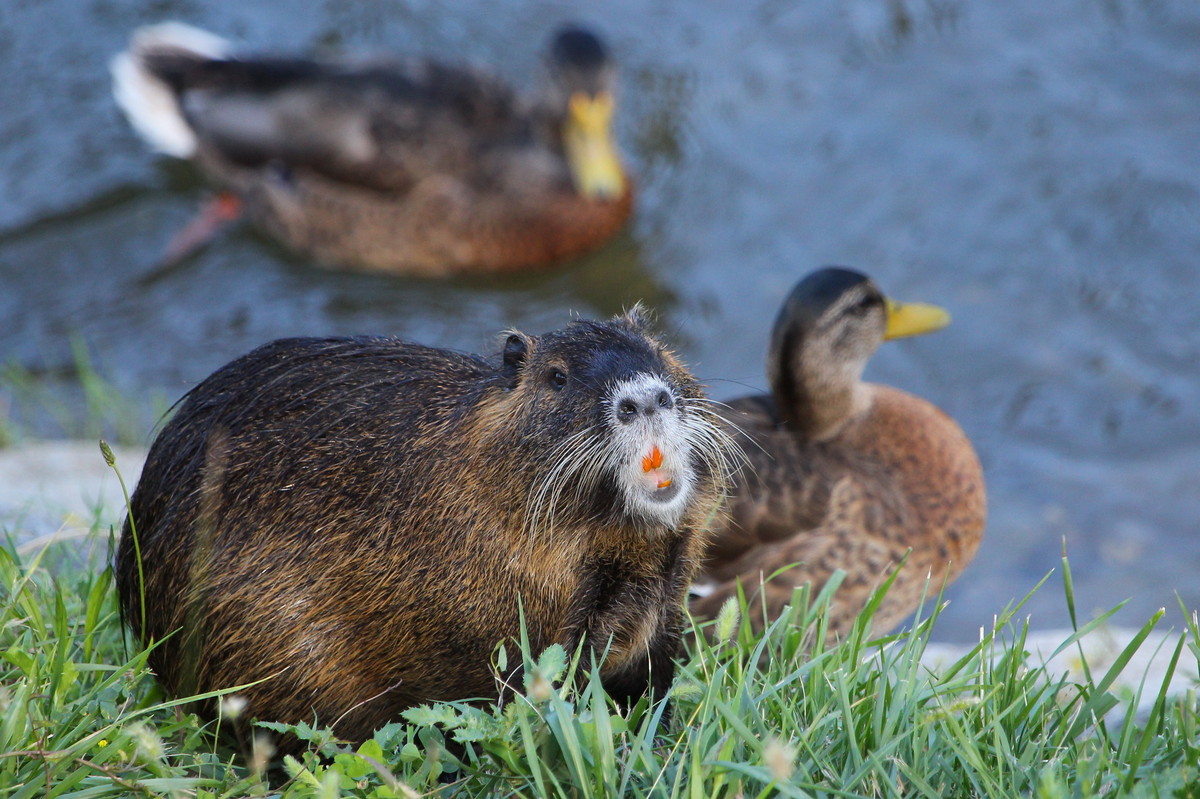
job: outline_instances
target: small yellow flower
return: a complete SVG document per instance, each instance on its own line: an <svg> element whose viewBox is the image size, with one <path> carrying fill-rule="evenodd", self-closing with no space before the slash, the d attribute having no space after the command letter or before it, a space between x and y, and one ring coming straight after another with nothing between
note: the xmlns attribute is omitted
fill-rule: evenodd
<svg viewBox="0 0 1200 799"><path fill-rule="evenodd" d="M99 748L103 748L107 747L109 742L105 739L100 739L97 745Z"/></svg>

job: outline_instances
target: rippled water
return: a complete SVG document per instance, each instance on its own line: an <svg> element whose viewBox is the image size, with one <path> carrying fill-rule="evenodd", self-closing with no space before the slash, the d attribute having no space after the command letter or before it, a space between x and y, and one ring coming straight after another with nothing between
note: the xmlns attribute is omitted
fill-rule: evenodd
<svg viewBox="0 0 1200 799"><path fill-rule="evenodd" d="M512 2L402 3L359 2L219 3L212 0L45 0L0 5L0 358L20 364L70 393L73 337L85 343L93 361L153 423L152 396L173 399L224 362L270 338L293 334L390 333L449 347L481 351L507 325L538 332L561 325L571 314L606 315L640 298L659 309L662 326L718 399L762 389L766 333L781 298L798 276L823 263L864 268L897 298L935 301L954 311L956 323L938 335L885 345L867 374L930 398L958 419L975 441L988 473L991 507L988 536L975 563L952 591L940 635L962 639L1057 565L1065 538L1082 615L1133 598L1120 620L1139 624L1155 607L1200 606L1200 332L1200 4L1187 0L956 2L952 0L846 0L841 3ZM135 26L165 18L183 19L260 48L400 49L491 63L515 80L527 81L544 34L561 19L586 19L609 36L624 67L621 142L641 178L641 206L632 230L601 252L551 273L510 279L432 283L339 273L316 268L248 230L238 230L172 272L151 271L163 244L193 213L205 190L190 168L148 155L110 102L106 63ZM1027 606L1040 627L1065 620L1062 592L1052 585Z"/></svg>

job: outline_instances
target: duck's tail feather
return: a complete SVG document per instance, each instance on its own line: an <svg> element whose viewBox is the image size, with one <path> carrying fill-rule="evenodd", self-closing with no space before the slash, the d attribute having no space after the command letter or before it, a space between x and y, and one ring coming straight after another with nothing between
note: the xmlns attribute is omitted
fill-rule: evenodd
<svg viewBox="0 0 1200 799"><path fill-rule="evenodd" d="M156 150L181 158L191 157L196 149L196 137L181 110L177 90L163 73L156 68L160 63L184 60L202 61L226 58L230 48L227 41L206 31L179 22L167 22L137 29L132 36L129 49L112 58L110 67L114 83L114 97L135 130Z"/></svg>

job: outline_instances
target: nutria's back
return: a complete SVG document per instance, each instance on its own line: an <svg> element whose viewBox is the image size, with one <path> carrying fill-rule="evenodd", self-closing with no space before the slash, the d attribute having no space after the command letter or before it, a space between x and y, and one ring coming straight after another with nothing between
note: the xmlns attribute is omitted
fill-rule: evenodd
<svg viewBox="0 0 1200 799"><path fill-rule="evenodd" d="M118 556L118 583L123 613L143 639L164 640L150 660L166 688L179 696L269 678L246 691L250 716L288 721L320 719L348 738L362 738L413 703L498 695L488 660L496 644L517 637L522 608L534 648L558 642L572 649L582 635L609 655L601 672L609 691L624 698L669 685L683 599L701 548L700 532L713 514L722 489L724 444L694 380L644 329L636 315L602 323L581 322L538 338L512 333L498 362L385 338L295 339L273 342L225 366L191 392L154 443L131 505L137 543L127 523Z"/></svg>

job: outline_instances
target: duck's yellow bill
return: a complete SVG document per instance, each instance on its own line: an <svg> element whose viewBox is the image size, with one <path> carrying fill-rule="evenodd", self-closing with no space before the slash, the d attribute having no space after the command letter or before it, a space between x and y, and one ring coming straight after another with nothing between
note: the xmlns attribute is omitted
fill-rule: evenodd
<svg viewBox="0 0 1200 799"><path fill-rule="evenodd" d="M951 317L948 311L935 305L920 303L899 303L888 299L887 304L887 320L884 338L887 340L924 334L944 328L950 323Z"/></svg>
<svg viewBox="0 0 1200 799"><path fill-rule="evenodd" d="M611 134L611 127L614 104L613 96L607 91L592 96L578 91L570 99L564 144L573 179L579 192L588 199L618 199L625 191L625 179Z"/></svg>

